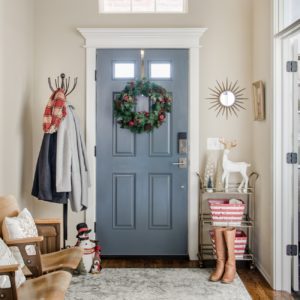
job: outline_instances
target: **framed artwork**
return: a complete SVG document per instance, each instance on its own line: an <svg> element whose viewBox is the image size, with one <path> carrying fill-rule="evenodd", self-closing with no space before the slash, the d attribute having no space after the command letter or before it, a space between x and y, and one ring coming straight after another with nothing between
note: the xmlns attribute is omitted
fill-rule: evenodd
<svg viewBox="0 0 300 300"><path fill-rule="evenodd" d="M264 85L263 81L259 80L260 81L257 81L252 84L253 100L254 116L254 120L259 121L265 120L265 92Z"/></svg>

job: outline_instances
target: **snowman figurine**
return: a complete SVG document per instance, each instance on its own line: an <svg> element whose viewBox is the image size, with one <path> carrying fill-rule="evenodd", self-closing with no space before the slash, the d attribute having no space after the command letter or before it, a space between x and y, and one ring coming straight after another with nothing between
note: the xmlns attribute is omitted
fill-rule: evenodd
<svg viewBox="0 0 300 300"><path fill-rule="evenodd" d="M80 273L86 273L91 272L92 267L94 262L95 250L95 246L96 246L95 242L89 239L89 233L92 231L88 227L86 223L79 223L76 228L78 232L77 236L76 236L78 240L77 241L76 246L83 248L84 252L81 263L80 264L80 269L81 267Z"/></svg>
<svg viewBox="0 0 300 300"><path fill-rule="evenodd" d="M94 259L93 260L93 264L91 269L91 273L94 274L100 273L101 269L102 269L101 264L101 248L98 244L98 241L94 241L96 245L94 249L95 249Z"/></svg>

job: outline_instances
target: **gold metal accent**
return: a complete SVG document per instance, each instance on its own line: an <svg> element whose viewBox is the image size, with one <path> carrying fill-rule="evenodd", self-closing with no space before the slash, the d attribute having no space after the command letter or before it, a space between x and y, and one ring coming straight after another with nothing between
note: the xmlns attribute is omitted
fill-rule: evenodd
<svg viewBox="0 0 300 300"><path fill-rule="evenodd" d="M145 52L144 49L141 49L140 54L141 52L141 79L144 79L145 77L145 71L144 56Z"/></svg>
<svg viewBox="0 0 300 300"><path fill-rule="evenodd" d="M211 97L206 98L211 104L210 109L214 109L217 113L216 117L221 113L226 116L226 119L228 119L228 116L233 114L237 117L238 116L237 112L241 109L245 110L244 105L244 100L249 99L244 97L242 92L246 89L244 88L241 89L238 85L238 81L234 82L229 82L227 78L226 81L222 82L216 81L217 85L213 88L208 89L213 93L209 93ZM228 95L231 97L230 102L224 103L223 98Z"/></svg>

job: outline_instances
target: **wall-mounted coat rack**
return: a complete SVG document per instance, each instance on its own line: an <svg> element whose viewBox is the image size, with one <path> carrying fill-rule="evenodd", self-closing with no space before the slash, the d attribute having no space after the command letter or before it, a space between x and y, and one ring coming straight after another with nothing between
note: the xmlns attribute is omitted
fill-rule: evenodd
<svg viewBox="0 0 300 300"><path fill-rule="evenodd" d="M56 76L58 77L54 79L56 89L60 88L64 90L65 92L65 96L67 96L73 92L77 85L77 83L78 77L75 77L74 80L73 86L70 90L70 77L66 77L64 73L61 73L60 76ZM66 248L66 241L68 238L68 232L67 228L68 224L68 203L64 203L66 204L63 204L63 248ZM53 93L55 90L52 85L50 76L49 78L48 76L48 81L49 87Z"/></svg>

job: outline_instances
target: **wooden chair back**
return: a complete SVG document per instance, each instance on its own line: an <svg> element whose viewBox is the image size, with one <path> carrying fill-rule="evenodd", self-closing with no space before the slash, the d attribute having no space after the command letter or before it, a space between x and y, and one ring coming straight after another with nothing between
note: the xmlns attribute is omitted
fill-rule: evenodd
<svg viewBox="0 0 300 300"><path fill-rule="evenodd" d="M19 208L17 201L15 197L11 195L6 195L8 196L0 196L0 237L3 237L2 232L2 224L5 217L14 217L18 215L20 211Z"/></svg>

